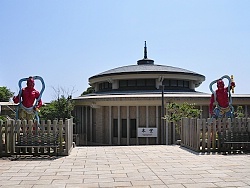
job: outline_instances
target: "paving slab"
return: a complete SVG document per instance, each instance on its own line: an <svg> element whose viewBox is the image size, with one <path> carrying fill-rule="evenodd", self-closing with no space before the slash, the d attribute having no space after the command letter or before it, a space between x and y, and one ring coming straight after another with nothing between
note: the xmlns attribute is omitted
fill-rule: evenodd
<svg viewBox="0 0 250 188"><path fill-rule="evenodd" d="M0 188L71 188L94 187L117 187L156 188L165 187L169 188L218 187L250 187L250 154L232 154L228 155L214 154L200 154L181 147L177 145L170 146L162 145L150 145L148 146L99 146L75 147L69 156L54 158L24 158L12 161L7 158L0 159Z"/></svg>

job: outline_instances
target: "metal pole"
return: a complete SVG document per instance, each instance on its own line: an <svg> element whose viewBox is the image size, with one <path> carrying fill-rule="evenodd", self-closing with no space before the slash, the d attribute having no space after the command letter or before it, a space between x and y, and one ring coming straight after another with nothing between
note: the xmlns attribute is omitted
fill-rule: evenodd
<svg viewBox="0 0 250 188"><path fill-rule="evenodd" d="M162 98L161 113L161 143L164 144L164 118L163 120L164 114L164 85L162 85Z"/></svg>
<svg viewBox="0 0 250 188"><path fill-rule="evenodd" d="M86 106L85 109L86 110L85 113L85 124L86 128L85 126L86 131L85 129L86 133L86 145L88 145L88 106Z"/></svg>
<svg viewBox="0 0 250 188"><path fill-rule="evenodd" d="M166 145L169 145L168 138L169 133L168 132L168 126L169 128L168 124L168 120L166 120L166 127L165 125L166 131L165 130L166 134ZM168 111L166 106L165 111L165 113L168 114Z"/></svg>

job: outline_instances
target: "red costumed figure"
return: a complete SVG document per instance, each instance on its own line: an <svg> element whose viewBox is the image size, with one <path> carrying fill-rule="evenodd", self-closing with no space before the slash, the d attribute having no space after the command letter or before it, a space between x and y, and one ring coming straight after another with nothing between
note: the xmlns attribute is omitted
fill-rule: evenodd
<svg viewBox="0 0 250 188"><path fill-rule="evenodd" d="M18 119L25 120L23 119L29 120L33 120L35 115L39 110L39 109L42 105L42 102L39 91L37 91L34 87L35 85L34 78L30 76L30 77L26 79L27 81L27 87L21 89L21 91L18 95L13 97L14 104L15 103L20 103L18 111ZM37 100L37 101L35 104L35 100Z"/></svg>
<svg viewBox="0 0 250 188"><path fill-rule="evenodd" d="M222 78L217 80L216 81L217 85L217 89L215 92L211 91L213 92L211 96L209 108L209 111L212 117L220 118L225 117L231 117L233 116L233 112L232 107L230 103L230 97L231 99L230 90L233 89L235 87L235 83L234 81L230 81L228 87L225 87L224 83ZM226 75L225 77L227 78Z"/></svg>

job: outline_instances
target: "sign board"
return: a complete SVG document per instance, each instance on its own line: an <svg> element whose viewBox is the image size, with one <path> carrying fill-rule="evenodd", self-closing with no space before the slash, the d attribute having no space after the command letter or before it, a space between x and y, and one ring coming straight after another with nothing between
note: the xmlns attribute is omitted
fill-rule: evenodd
<svg viewBox="0 0 250 188"><path fill-rule="evenodd" d="M157 137L157 128L138 128L138 132L137 136L140 137Z"/></svg>

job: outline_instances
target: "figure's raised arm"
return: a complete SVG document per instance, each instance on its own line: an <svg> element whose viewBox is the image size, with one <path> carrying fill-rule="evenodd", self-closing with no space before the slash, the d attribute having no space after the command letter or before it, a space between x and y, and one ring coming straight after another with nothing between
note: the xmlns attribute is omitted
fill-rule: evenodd
<svg viewBox="0 0 250 188"><path fill-rule="evenodd" d="M38 99L40 100L37 101L36 107L35 105L35 110L38 110L42 105L43 104L41 98L39 99L39 96L40 98L40 94L37 90L36 93L36 99Z"/></svg>
<svg viewBox="0 0 250 188"><path fill-rule="evenodd" d="M19 95L13 97L13 101L15 104L19 103Z"/></svg>

